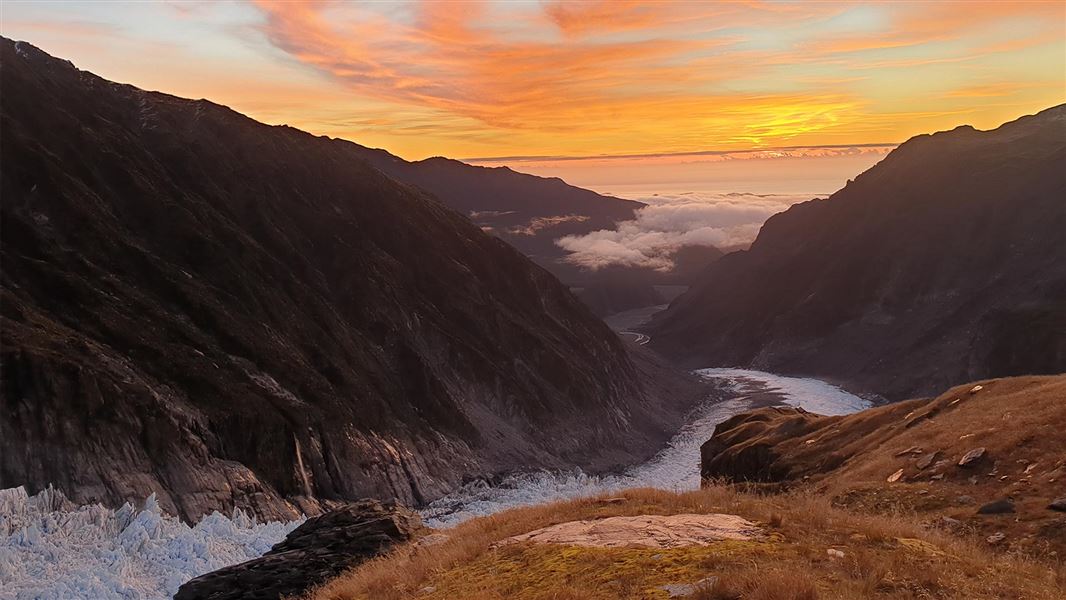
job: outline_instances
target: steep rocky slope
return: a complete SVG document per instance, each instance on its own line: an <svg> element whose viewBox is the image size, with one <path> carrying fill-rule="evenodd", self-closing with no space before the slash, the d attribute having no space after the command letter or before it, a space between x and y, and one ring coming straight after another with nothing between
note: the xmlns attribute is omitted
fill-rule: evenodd
<svg viewBox="0 0 1066 600"><path fill-rule="evenodd" d="M1044 556L1066 557L1066 438L1061 433L1066 426L1066 375L988 380L955 387L935 398L904 401L841 417L820 416L792 408L766 408L742 414L718 425L712 438L702 448L701 472L705 479L815 486L838 504L863 511L918 513L935 525L960 534L976 533L1000 546Z"/></svg>
<svg viewBox="0 0 1066 600"><path fill-rule="evenodd" d="M750 249L725 256L710 266L690 292L681 297L651 325L652 345L691 366L749 365L766 370L818 375L894 399L934 393L948 386L983 377L1066 372L1066 244L1061 243L1066 219L1066 106L1058 106L985 132L966 127L911 139L829 198L798 204L768 220Z"/></svg>
<svg viewBox="0 0 1066 600"><path fill-rule="evenodd" d="M662 367L633 363L617 338L546 271L419 190L399 184L366 164L351 143L315 137L287 127L268 127L208 101L191 101L108 82L22 42L2 42L2 80L2 379L0 390L0 487L57 485L79 503L99 501L114 505L156 492L165 511L188 518L239 504L269 518L315 512L335 501L370 496L416 503L435 498L467 478L529 466L610 467L648 454L664 441L692 397L684 381L663 389L641 377Z"/></svg>

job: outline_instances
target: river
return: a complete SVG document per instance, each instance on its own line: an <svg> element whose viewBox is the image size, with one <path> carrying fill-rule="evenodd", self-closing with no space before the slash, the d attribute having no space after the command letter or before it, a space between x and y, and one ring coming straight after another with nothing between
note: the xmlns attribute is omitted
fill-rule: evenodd
<svg viewBox="0 0 1066 600"><path fill-rule="evenodd" d="M818 379L790 377L760 371L728 368L711 368L696 371L700 376L721 381L730 391L726 400L709 401L692 412L683 427L659 453L648 461L617 474L589 475L579 471L538 471L509 476L496 484L473 482L430 504L420 512L428 526L449 527L471 518L487 515L511 508L594 495L634 487L650 487L673 491L695 490L699 487L699 448L712 434L716 425L734 415L756 407L777 404L796 406L821 414L846 414L870 407L870 402Z"/></svg>

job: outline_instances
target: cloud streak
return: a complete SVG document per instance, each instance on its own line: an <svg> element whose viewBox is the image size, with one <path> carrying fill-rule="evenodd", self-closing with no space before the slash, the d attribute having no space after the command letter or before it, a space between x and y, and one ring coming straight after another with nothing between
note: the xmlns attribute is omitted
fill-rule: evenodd
<svg viewBox="0 0 1066 600"><path fill-rule="evenodd" d="M382 101L407 104L469 120L469 127L494 132L498 147L510 141L546 149L573 145L577 133L586 153L651 147L666 152L698 151L712 143L726 148L759 147L809 140L850 143L871 141L855 137L878 134L881 139L906 139L886 125L892 109L885 111L867 65L883 64L885 69L915 69L903 83L917 94L936 88L943 104L987 97L969 95L973 83L946 86L935 65L968 60L1010 41L1022 48L1063 37L1064 8L1053 3L902 3L859 6L847 3L691 2L547 2L540 5L426 2L389 12L372 5L279 3L262 0L256 3L267 19L262 31L274 46L358 92ZM867 128L856 133L855 123Z"/></svg>

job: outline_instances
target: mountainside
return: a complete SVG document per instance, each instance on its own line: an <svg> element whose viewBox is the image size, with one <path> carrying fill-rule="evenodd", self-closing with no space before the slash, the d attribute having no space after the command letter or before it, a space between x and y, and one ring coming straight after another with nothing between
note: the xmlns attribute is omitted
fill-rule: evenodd
<svg viewBox="0 0 1066 600"><path fill-rule="evenodd" d="M712 438L702 448L701 472L705 479L784 484L788 486L811 485L838 504L862 512L916 513L957 534L978 534L982 539L1000 533L1006 536L993 544L1043 557L1062 556L1066 548L1066 438L1061 433L1066 425L1066 376L1008 378L970 383L948 390L936 398L899 402L841 417L816 415L796 408L766 408L738 415L718 425Z"/></svg>
<svg viewBox="0 0 1066 600"><path fill-rule="evenodd" d="M648 455L671 433L695 391L679 380L668 389L644 379L660 367L629 359L620 340L549 274L420 190L399 184L364 163L355 145L256 122L224 107L110 83L22 42L1 41L2 57L2 377L0 389L0 487L56 485L78 503L98 501L113 505L157 491L164 510L188 518L238 505L270 518L317 512L332 501L370 496L416 503L433 499L468 478L524 467L574 465L601 469Z"/></svg>
<svg viewBox="0 0 1066 600"><path fill-rule="evenodd" d="M643 207L643 203L606 196L570 185L558 178L547 178L517 172L507 167L482 167L440 157L410 162L384 151L351 144L354 152L385 173L403 182L415 185L431 193L450 207L471 218L474 223L504 240L569 284L595 279L595 275L567 264L561 260L566 254L554 241L566 235L578 235L602 229L613 229L616 222L633 219L636 210ZM657 274L647 270L633 270L644 278L654 278Z"/></svg>
<svg viewBox="0 0 1066 600"><path fill-rule="evenodd" d="M996 376L1066 372L1066 244L1062 243L1066 220L1066 104L983 132L967 126L911 139L829 198L798 204L768 220L749 250L732 253L709 265L696 284L650 324L651 345L690 366L747 365L766 370L817 375L895 400L933 392L964 381Z"/></svg>

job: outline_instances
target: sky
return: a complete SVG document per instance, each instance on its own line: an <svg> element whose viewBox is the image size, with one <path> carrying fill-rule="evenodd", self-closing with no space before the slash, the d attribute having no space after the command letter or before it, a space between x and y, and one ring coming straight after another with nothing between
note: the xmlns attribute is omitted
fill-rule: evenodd
<svg viewBox="0 0 1066 600"><path fill-rule="evenodd" d="M0 28L5 37L24 40L106 78L186 97L210 99L261 120L380 147L411 160L440 155L552 174L565 173L592 187L654 186L655 181L621 182L614 166L639 163L653 178L689 177L687 169L743 158L771 159L770 151L833 157L849 168L877 155L871 144L898 144L913 135L970 124L983 129L1066 100L1066 2L654 2L279 2L275 1L161 2L27 2L3 1ZM803 191L822 191L814 181ZM574 156L597 159L573 163Z"/></svg>

